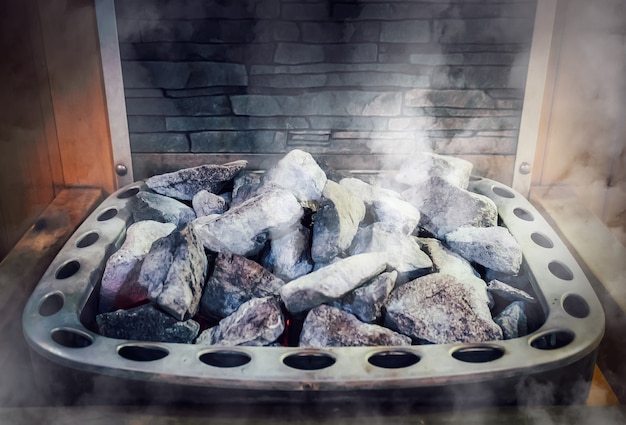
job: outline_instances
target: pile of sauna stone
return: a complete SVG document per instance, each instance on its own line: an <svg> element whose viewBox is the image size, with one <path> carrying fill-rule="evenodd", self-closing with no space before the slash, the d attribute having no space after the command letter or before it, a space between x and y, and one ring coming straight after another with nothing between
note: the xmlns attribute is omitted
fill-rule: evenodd
<svg viewBox="0 0 626 425"><path fill-rule="evenodd" d="M330 178L338 173L321 167L309 153L294 149L264 173L246 170L246 161L196 167L151 177L128 204L133 219L120 248L109 257L102 277L97 324L102 336L133 340L222 345L268 346L286 344L310 347L433 344L488 341L520 337L527 333L527 307L536 301L530 293L492 276L517 276L522 262L522 250L507 229L498 225L496 205L489 198L467 190L472 166L468 161L425 152L409 158L389 183L379 185L349 176ZM496 314L494 299L500 300Z"/></svg>

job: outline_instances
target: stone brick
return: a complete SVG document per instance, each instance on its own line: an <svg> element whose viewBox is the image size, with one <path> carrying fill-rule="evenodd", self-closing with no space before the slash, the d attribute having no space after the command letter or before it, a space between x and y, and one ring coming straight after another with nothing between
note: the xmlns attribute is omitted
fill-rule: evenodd
<svg viewBox="0 0 626 425"><path fill-rule="evenodd" d="M434 17L439 18L458 18L462 17L466 19L487 18L519 18L534 19L535 6L535 2L514 2L494 4L481 4L477 2L471 2L471 4L460 4L462 3L450 4L446 3L442 4L433 3L432 8Z"/></svg>
<svg viewBox="0 0 626 425"><path fill-rule="evenodd" d="M157 132L166 130L166 122L164 117L138 116L128 116L128 124L129 132Z"/></svg>
<svg viewBox="0 0 626 425"><path fill-rule="evenodd" d="M232 63L204 62L179 62L147 61L143 62L133 61L122 62L125 88L156 88L175 89L216 86L247 86L247 75L244 65Z"/></svg>
<svg viewBox="0 0 626 425"><path fill-rule="evenodd" d="M199 97L172 99L168 98L131 98L126 100L127 115L165 115L172 116L185 115L189 116L208 115L224 115L230 113L230 109L227 97L223 96L214 96L210 97Z"/></svg>
<svg viewBox="0 0 626 425"><path fill-rule="evenodd" d="M429 117L415 117L411 118L391 118L389 123L390 127L400 131L405 130L416 130L428 128L434 130L492 130L515 129L519 128L519 117L488 117L466 118L437 118L433 119Z"/></svg>
<svg viewBox="0 0 626 425"><path fill-rule="evenodd" d="M302 28L303 40L306 42L319 43L376 42L379 40L380 28L380 23L376 22L347 22L343 23L327 22L317 22L313 23L303 23Z"/></svg>
<svg viewBox="0 0 626 425"><path fill-rule="evenodd" d="M506 88L515 88L522 89L525 84L524 78L520 78L522 71L526 73L526 68L516 67L488 66L442 66L436 68L433 73L432 82L433 88L444 89L462 89L479 88L483 89Z"/></svg>
<svg viewBox="0 0 626 425"><path fill-rule="evenodd" d="M495 107L495 103L483 90L410 90L405 95L405 105L410 106L417 106L424 107L429 106L444 107L467 108L481 108L483 109Z"/></svg>
<svg viewBox="0 0 626 425"><path fill-rule="evenodd" d="M137 20L133 19L132 17L128 17L128 19L117 19L116 22L117 26L118 38L120 43L135 42L141 41L141 34L139 28L140 28Z"/></svg>
<svg viewBox="0 0 626 425"><path fill-rule="evenodd" d="M275 63L290 64L308 63L317 62L322 62L324 59L324 51L321 45L311 45L291 43L279 43L274 56Z"/></svg>
<svg viewBox="0 0 626 425"><path fill-rule="evenodd" d="M288 128L295 129L305 129L310 127L306 119L299 117L238 117L228 116L226 117L165 117L167 131L192 131L215 130L235 130L258 129L275 129L284 130Z"/></svg>
<svg viewBox="0 0 626 425"><path fill-rule="evenodd" d="M282 7L281 17L286 20L292 20L296 21L303 20L307 21L316 20L325 20L329 18L330 12L327 2L318 2L316 3L293 3L283 4Z"/></svg>
<svg viewBox="0 0 626 425"><path fill-rule="evenodd" d="M273 32L274 40L279 41L287 41L294 42L299 40L301 31L297 24L290 22L278 21L280 22L272 21L267 23L273 27Z"/></svg>
<svg viewBox="0 0 626 425"><path fill-rule="evenodd" d="M390 20L405 19L428 19L432 17L431 6L421 2L417 4L411 4L411 2L374 2L370 4L338 3L333 8L333 18L339 20Z"/></svg>
<svg viewBox="0 0 626 425"><path fill-rule="evenodd" d="M359 130L363 131L387 129L389 124L389 118L371 117L341 117L333 116L331 117L309 117L308 119L313 129L326 129L349 130Z"/></svg>
<svg viewBox="0 0 626 425"><path fill-rule="evenodd" d="M125 98L159 98L163 97L163 90L159 89L125 89L124 92Z"/></svg>
<svg viewBox="0 0 626 425"><path fill-rule="evenodd" d="M513 137L493 137L472 136L468 137L455 137L443 139L434 139L434 149L439 153L448 155L469 154L499 154L514 155L516 151L517 139Z"/></svg>
<svg viewBox="0 0 626 425"><path fill-rule="evenodd" d="M363 63L364 62L377 62L378 48L375 43L353 43L349 44L324 45L324 53L326 61L331 62Z"/></svg>
<svg viewBox="0 0 626 425"><path fill-rule="evenodd" d="M258 1L254 9L254 17L258 19L275 19L280 17L281 5L280 0L262 0Z"/></svg>
<svg viewBox="0 0 626 425"><path fill-rule="evenodd" d="M200 59L212 61L242 63L251 49L244 44L222 43L218 44L190 43L159 42L157 43L134 43L132 44L124 43L120 45L120 53L122 60L137 61L196 61ZM258 49L268 54L267 45L257 45L254 50Z"/></svg>
<svg viewBox="0 0 626 425"><path fill-rule="evenodd" d="M172 2L168 0L125 0L121 1L116 1L116 12L118 16L135 16L139 18L150 19L155 19L165 17L169 19L189 19L212 18L250 18L254 17L255 9L250 7L248 1L227 2L217 0L199 1L193 1L191 0Z"/></svg>
<svg viewBox="0 0 626 425"><path fill-rule="evenodd" d="M276 132L272 131L205 131L190 134L191 142L191 152L265 152L263 153L275 152L279 153L284 151L285 147L284 142L280 144L280 138L276 138Z"/></svg>
<svg viewBox="0 0 626 425"><path fill-rule="evenodd" d="M433 41L443 44L454 43L495 44L516 43L529 43L532 37L533 20L524 19L497 18L499 19L452 19L438 20L434 22L433 33L435 38Z"/></svg>
<svg viewBox="0 0 626 425"><path fill-rule="evenodd" d="M434 66L443 65L511 65L524 59L527 55L526 53L498 52L469 52L465 53L418 53L410 54L409 59L410 63L418 65L430 65Z"/></svg>
<svg viewBox="0 0 626 425"><path fill-rule="evenodd" d="M139 133L141 134L130 133L130 144L132 152L139 152L148 153L152 152L156 153L189 152L189 142L185 134L177 133Z"/></svg>
<svg viewBox="0 0 626 425"><path fill-rule="evenodd" d="M429 21L425 20L413 20L409 21L381 22L381 32L380 41L385 42L398 42L421 43L427 43L430 39L430 28Z"/></svg>

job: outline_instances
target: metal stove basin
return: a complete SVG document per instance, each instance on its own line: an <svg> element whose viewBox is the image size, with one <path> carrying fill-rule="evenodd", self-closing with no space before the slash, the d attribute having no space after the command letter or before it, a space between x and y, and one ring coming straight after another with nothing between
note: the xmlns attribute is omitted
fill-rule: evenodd
<svg viewBox="0 0 626 425"><path fill-rule="evenodd" d="M604 311L587 278L556 233L534 207L522 196L507 186L486 178L473 178L468 189L489 197L496 203L502 224L508 228L523 249L523 270L536 294L545 320L531 334L515 339L473 344L462 343L401 347L350 347L319 349L305 349L294 347L201 347L190 344L140 342L108 338L96 333L94 324L99 283L107 258L121 245L131 218L125 204L143 185L139 182L129 185L112 194L86 219L52 262L28 301L23 316L24 335L35 354L36 365L41 365L42 386L73 395L73 399L86 393L103 392L101 402L188 402L193 399L201 404L218 401L272 402L326 400L390 400L429 405L442 405L584 403L590 384L598 347L604 332Z"/></svg>

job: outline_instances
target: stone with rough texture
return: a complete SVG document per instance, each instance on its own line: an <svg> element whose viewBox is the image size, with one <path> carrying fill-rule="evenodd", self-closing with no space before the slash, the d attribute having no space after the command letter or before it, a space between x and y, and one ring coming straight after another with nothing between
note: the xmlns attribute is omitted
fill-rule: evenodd
<svg viewBox="0 0 626 425"><path fill-rule="evenodd" d="M308 153L298 149L294 149L288 153L274 166L267 171L263 177L263 185L276 185L292 192L300 202L314 201L319 200L321 196L327 180L326 175L312 156Z"/></svg>
<svg viewBox="0 0 626 425"><path fill-rule="evenodd" d="M208 317L221 319L233 313L244 303L253 298L259 298L277 294L278 290L285 282L275 276L256 262L239 255L228 252L221 252L216 257L213 271L206 283L200 303L200 313Z"/></svg>
<svg viewBox="0 0 626 425"><path fill-rule="evenodd" d="M338 261L325 267L298 278L282 286L279 291L281 297L286 307L290 312L295 313L304 311L326 302L337 299L366 282L386 269L387 265L387 259L385 253L369 253L355 255Z"/></svg>
<svg viewBox="0 0 626 425"><path fill-rule="evenodd" d="M194 210L181 202L166 196L144 191L140 191L129 201L128 206L135 222L146 220L151 220L168 223L172 223L180 227L196 218Z"/></svg>
<svg viewBox="0 0 626 425"><path fill-rule="evenodd" d="M214 214L222 214L228 209L225 199L222 197L206 190L201 190L194 195L192 201L192 206L197 217L208 216Z"/></svg>
<svg viewBox="0 0 626 425"><path fill-rule="evenodd" d="M376 222L364 228L360 228L348 252L352 255L371 252L385 252L387 256L387 262L389 267L396 270L405 277L411 279L429 272L432 267L432 262L426 253L422 251L420 245L415 237L402 233L398 233L395 228L384 223Z"/></svg>
<svg viewBox="0 0 626 425"><path fill-rule="evenodd" d="M451 275L462 281L472 280L484 286L485 282L481 279L479 274L472 266L470 262L455 252L446 247L440 240L433 238L418 238L419 244L428 254L432 260L434 269L437 272Z"/></svg>
<svg viewBox="0 0 626 425"><path fill-rule="evenodd" d="M420 226L440 239L450 232L464 226L488 227L497 226L497 208L494 202L487 197L464 190L448 182L440 177L432 177L425 183L408 189L401 194L403 198L418 209L421 213Z"/></svg>
<svg viewBox="0 0 626 425"><path fill-rule="evenodd" d="M218 325L208 329L201 333L196 342L200 345L253 346L267 346L275 342L284 331L285 324L279 303L275 297L264 297L262 298L254 298L241 305L234 313L221 320Z"/></svg>
<svg viewBox="0 0 626 425"><path fill-rule="evenodd" d="M292 230L282 235L271 235L270 252L263 260L262 264L275 275L287 282L309 273L313 268L313 264L310 253L311 230L299 224Z"/></svg>
<svg viewBox="0 0 626 425"><path fill-rule="evenodd" d="M396 288L390 295L385 305L386 312L384 323L389 328L411 337L418 342L441 344L460 342L481 342L502 339L502 331L493 320L490 313L486 289L474 284L461 282L451 275L434 273L419 278Z"/></svg>
<svg viewBox="0 0 626 425"><path fill-rule="evenodd" d="M193 316L197 313L207 271L208 261L202 245L196 236L191 226L187 226L182 230L173 232L153 243L149 253L144 258L138 277L138 283L147 290L149 299L159 306L159 307L179 320L183 320Z"/></svg>
<svg viewBox="0 0 626 425"><path fill-rule="evenodd" d="M526 292L522 290L518 289L503 282L494 279L488 282L487 286L487 290L491 293L505 299L509 301L523 301L532 303L536 302L535 298Z"/></svg>
<svg viewBox="0 0 626 425"><path fill-rule="evenodd" d="M381 317L381 309L388 296L394 288L398 274L396 271L383 273L360 287L350 292L331 304L331 305L356 316L361 321L367 323L372 323Z"/></svg>
<svg viewBox="0 0 626 425"><path fill-rule="evenodd" d="M421 152L414 155L404 162L394 180L410 186L421 186L428 183L431 177L439 177L462 189L467 189L473 166L470 162L457 157L441 155L430 152Z"/></svg>
<svg viewBox="0 0 626 425"><path fill-rule="evenodd" d="M412 344L410 338L378 325L363 323L353 315L337 308L325 305L321 305L309 311L303 325L299 343L300 347L314 347L318 348L327 347L356 346L407 346Z"/></svg>
<svg viewBox="0 0 626 425"><path fill-rule="evenodd" d="M126 237L121 247L108 258L101 281L99 312L107 312L120 308L127 308L147 299L147 291L136 282L136 273L141 262L156 240L169 234L177 227L173 223L163 223L151 220L146 220L131 224L126 231Z"/></svg>
<svg viewBox="0 0 626 425"><path fill-rule="evenodd" d="M249 172L242 172L233 179L232 201L231 205L234 206L241 204L246 200L258 194L262 179L261 174Z"/></svg>
<svg viewBox="0 0 626 425"><path fill-rule="evenodd" d="M290 228L299 221L303 214L302 208L292 193L283 189L273 188L262 194L249 199L241 204L231 208L223 214L197 218L192 224L204 246L213 252L229 251L239 255L246 256L258 253L268 239L268 232L273 231L279 232Z"/></svg>
<svg viewBox="0 0 626 425"><path fill-rule="evenodd" d="M510 339L524 336L528 333L527 318L524 309L523 302L517 301L509 305L499 314L493 320L499 325L503 331L504 339Z"/></svg>
<svg viewBox="0 0 626 425"><path fill-rule="evenodd" d="M366 210L363 202L356 197L348 190L333 181L328 180L326 184L319 207L314 216L311 255L314 262L327 262L348 248L357 232L359 223L364 219Z"/></svg>
<svg viewBox="0 0 626 425"><path fill-rule="evenodd" d="M199 333L200 327L199 323L191 319L184 321L179 321L151 304L145 304L128 310L120 310L96 315L96 321L100 334L106 337L111 338L156 342L187 343L192 343Z"/></svg>
<svg viewBox="0 0 626 425"><path fill-rule="evenodd" d="M518 243L506 228L499 226L492 227L463 227L449 233L444 236L449 247L458 253L468 260L473 261L490 269L511 274L516 274L519 272L522 260L522 250Z"/></svg>
<svg viewBox="0 0 626 425"><path fill-rule="evenodd" d="M162 174L150 177L146 181L146 185L157 193L167 196L182 200L192 200L195 194L202 190L206 190L212 193L218 193L224 187L226 183L233 179L236 174L247 166L247 161L240 160L221 165L203 165L196 167L182 169L174 172Z"/></svg>

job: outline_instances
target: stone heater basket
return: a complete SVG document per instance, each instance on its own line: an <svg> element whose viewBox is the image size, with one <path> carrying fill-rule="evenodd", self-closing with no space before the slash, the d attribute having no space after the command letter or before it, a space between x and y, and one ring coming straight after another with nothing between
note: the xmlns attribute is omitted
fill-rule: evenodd
<svg viewBox="0 0 626 425"><path fill-rule="evenodd" d="M584 402L589 388L599 344L604 332L604 312L588 280L557 234L534 207L519 193L493 180L475 177L468 190L490 197L497 206L501 220L522 247L524 260L521 273L530 281L545 316L543 324L531 334L514 339L481 343L465 343L395 347L351 347L316 349L289 347L202 347L192 344L137 342L104 337L94 331L100 281L107 258L123 243L126 227L133 221L126 205L144 183L138 182L126 186L111 195L86 219L52 262L27 303L23 316L24 334L48 379L41 374L42 383L51 389L78 396L101 392L107 401L191 402L208 403L219 401L356 401L392 400L428 405L526 404L535 402L574 403Z"/></svg>

